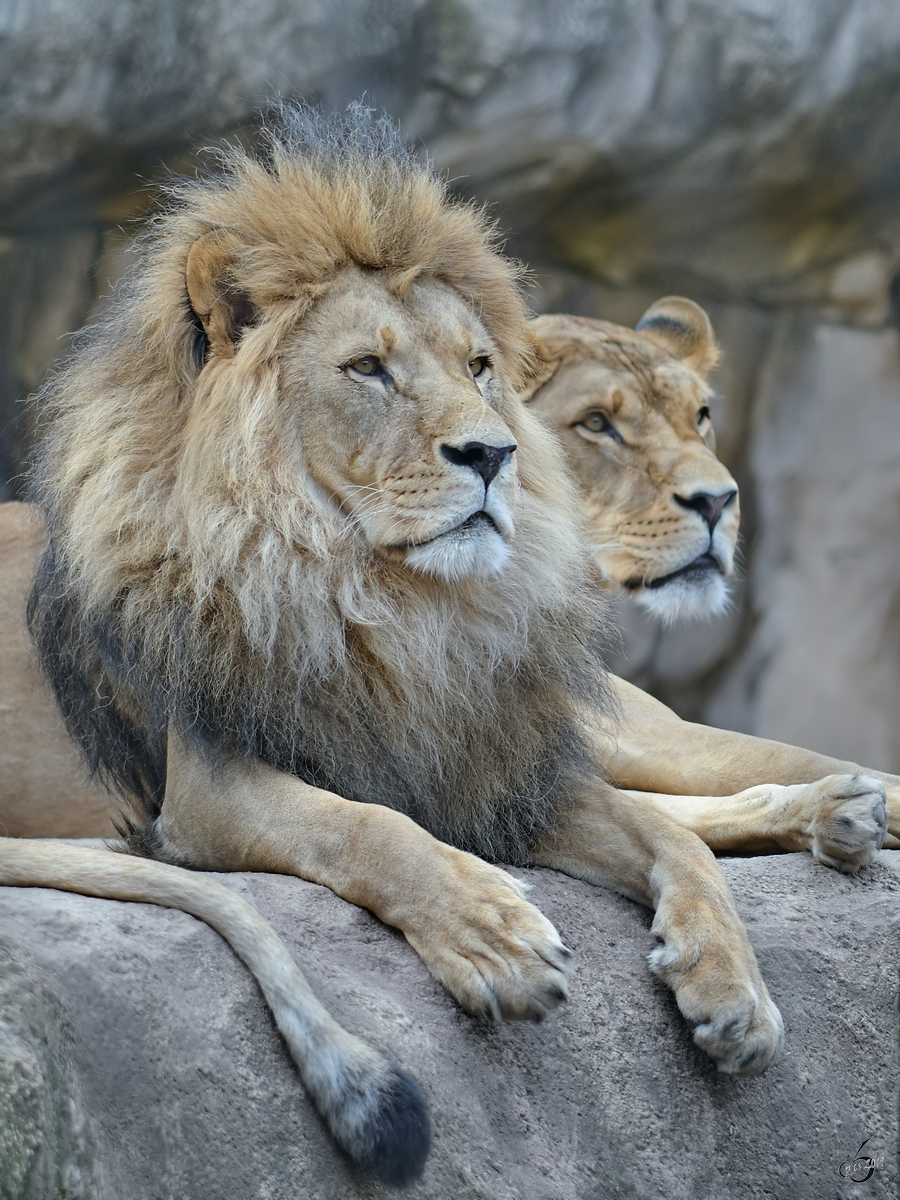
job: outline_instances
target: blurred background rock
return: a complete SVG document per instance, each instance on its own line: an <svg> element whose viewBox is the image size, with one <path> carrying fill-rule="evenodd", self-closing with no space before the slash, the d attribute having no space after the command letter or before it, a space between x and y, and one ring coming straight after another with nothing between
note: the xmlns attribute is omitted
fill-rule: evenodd
<svg viewBox="0 0 900 1200"><path fill-rule="evenodd" d="M194 171L198 149L222 135L245 136L256 111L279 97L302 97L336 109L364 93L393 115L462 193L490 202L516 253L534 269L533 306L633 323L654 298L680 292L707 306L724 349L715 419L723 457L741 482L743 506L743 573L730 614L716 623L663 630L623 606L626 642L619 669L691 718L791 741L884 769L900 769L900 7L892 0L349 0L5 0L0 24L0 497L17 496L19 466L33 438L33 421L20 404L127 263L126 245L168 169Z"/></svg>

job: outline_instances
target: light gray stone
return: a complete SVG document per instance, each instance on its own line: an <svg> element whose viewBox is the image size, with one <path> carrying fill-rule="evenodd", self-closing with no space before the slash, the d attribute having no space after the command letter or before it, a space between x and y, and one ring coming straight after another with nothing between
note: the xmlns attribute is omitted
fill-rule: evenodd
<svg viewBox="0 0 900 1200"><path fill-rule="evenodd" d="M257 107L278 96L302 95L338 107L365 91L395 115L453 176L466 176L474 193L503 201L512 229L529 229L534 247L618 286L686 272L702 286L768 301L819 302L869 311L890 266L891 250L872 241L897 234L892 190L900 155L893 133L900 103L900 11L891 0L741 0L687 0L661 5L639 0L355 0L297 5L281 0L194 0L98 0L87 6L55 0L11 0L0 23L0 221L11 229L83 219L108 220L117 196L134 191L133 174L247 120Z"/></svg>
<svg viewBox="0 0 900 1200"><path fill-rule="evenodd" d="M759 1080L720 1077L693 1043L668 991L648 973L649 913L616 895L547 871L527 871L537 901L577 954L571 1002L540 1026L480 1023L460 1012L399 935L321 887L286 877L255 874L216 876L256 904L283 936L334 1015L417 1075L431 1101L436 1141L424 1178L406 1193L416 1200L592 1200L602 1197L664 1197L671 1200L757 1200L768 1195L808 1199L894 1196L897 1134L896 967L900 942L900 853L884 851L857 879L838 876L804 855L722 860L770 988L785 1017L787 1043L783 1058ZM251 978L212 930L180 912L32 889L0 889L0 973L4 1022L0 1029L0 1115L14 1103L13 1134L0 1135L2 1200L40 1200L57 1195L102 1200L334 1200L386 1194L348 1171L316 1120ZM867 1138L866 1152L885 1159L864 1186L842 1179L838 1170Z"/></svg>
<svg viewBox="0 0 900 1200"><path fill-rule="evenodd" d="M709 702L707 714L713 723L736 724L753 732L871 765L900 763L900 612L900 348L897 330L869 331L814 324L801 318L781 324L763 368L750 451L756 490L758 547L752 563L751 590L759 619L743 652Z"/></svg>

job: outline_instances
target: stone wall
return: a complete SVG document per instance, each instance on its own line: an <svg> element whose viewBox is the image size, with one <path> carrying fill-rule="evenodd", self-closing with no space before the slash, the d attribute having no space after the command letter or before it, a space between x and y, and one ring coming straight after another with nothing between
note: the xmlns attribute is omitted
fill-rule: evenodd
<svg viewBox="0 0 900 1200"><path fill-rule="evenodd" d="M679 291L708 306L725 349L716 418L722 453L741 483L744 509L743 574L730 615L713 625L662 630L625 608L627 658L617 666L686 715L808 745L884 769L900 770L897 722L900 654L900 352L897 338L900 156L900 8L891 0L590 0L355 0L297 5L280 0L98 0L90 5L17 0L0 17L0 487L17 495L17 467L33 437L33 420L18 403L128 261L120 225L145 213L164 166L194 170L197 147L222 134L245 137L254 111L279 96L302 96L335 108L367 91L466 193L491 202L515 252L535 269L534 305L633 322L658 295Z"/></svg>

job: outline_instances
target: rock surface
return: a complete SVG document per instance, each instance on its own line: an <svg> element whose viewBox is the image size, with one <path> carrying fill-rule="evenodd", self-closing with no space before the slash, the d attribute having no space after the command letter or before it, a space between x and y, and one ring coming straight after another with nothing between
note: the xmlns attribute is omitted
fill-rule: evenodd
<svg viewBox="0 0 900 1200"><path fill-rule="evenodd" d="M759 1080L720 1077L694 1045L669 993L648 974L649 916L628 900L546 871L526 871L538 903L578 954L571 1002L541 1026L483 1024L460 1013L399 935L321 887L283 876L252 874L217 876L256 904L281 933L336 1017L415 1073L431 1099L436 1143L424 1179L405 1193L414 1200L596 1200L600 1197L665 1197L669 1200L812 1200L894 1196L897 1134L896 966L900 941L900 853L884 851L858 878L841 877L802 855L722 861L771 990L784 1015L788 1045L781 1060ZM344 1200L388 1194L348 1171L315 1118L251 978L212 930L180 912L33 889L0 889L0 1195L5 1200L264 1200ZM838 1173L863 1141L880 1166L858 1186Z"/></svg>
<svg viewBox="0 0 900 1200"><path fill-rule="evenodd" d="M36 228L80 218L116 219L116 198L134 193L133 173L246 121L258 106L276 96L303 95L336 107L366 91L405 125L454 176L465 175L477 193L503 199L520 231L528 215L563 259L618 284L685 268L745 295L749 281L765 299L789 293L808 299L814 267L822 267L834 299L856 298L878 268L870 236L897 221L889 200L900 162L894 131L900 101L900 10L888 0L743 0L737 3L696 0L660 5L648 0L438 0L344 0L295 6L280 0L198 0L187 7L168 0L96 0L90 5L34 0L6 9L0 51L4 103L0 108L0 212L7 227ZM867 256L833 277L828 264L853 252Z"/></svg>

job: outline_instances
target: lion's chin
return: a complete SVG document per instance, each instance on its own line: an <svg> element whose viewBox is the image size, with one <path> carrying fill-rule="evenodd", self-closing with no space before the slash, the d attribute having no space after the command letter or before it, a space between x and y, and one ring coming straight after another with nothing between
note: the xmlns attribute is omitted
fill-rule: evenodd
<svg viewBox="0 0 900 1200"><path fill-rule="evenodd" d="M698 569L676 575L660 586L654 588L642 587L635 588L632 593L637 603L646 611L658 620L667 625L680 621L705 619L719 615L727 609L729 597L727 581L719 570Z"/></svg>
<svg viewBox="0 0 900 1200"><path fill-rule="evenodd" d="M405 564L418 572L451 582L467 579L485 579L496 575L503 569L509 554L509 547L490 519L483 514L477 514L478 519L467 521L461 526L428 542L410 548L405 555Z"/></svg>

